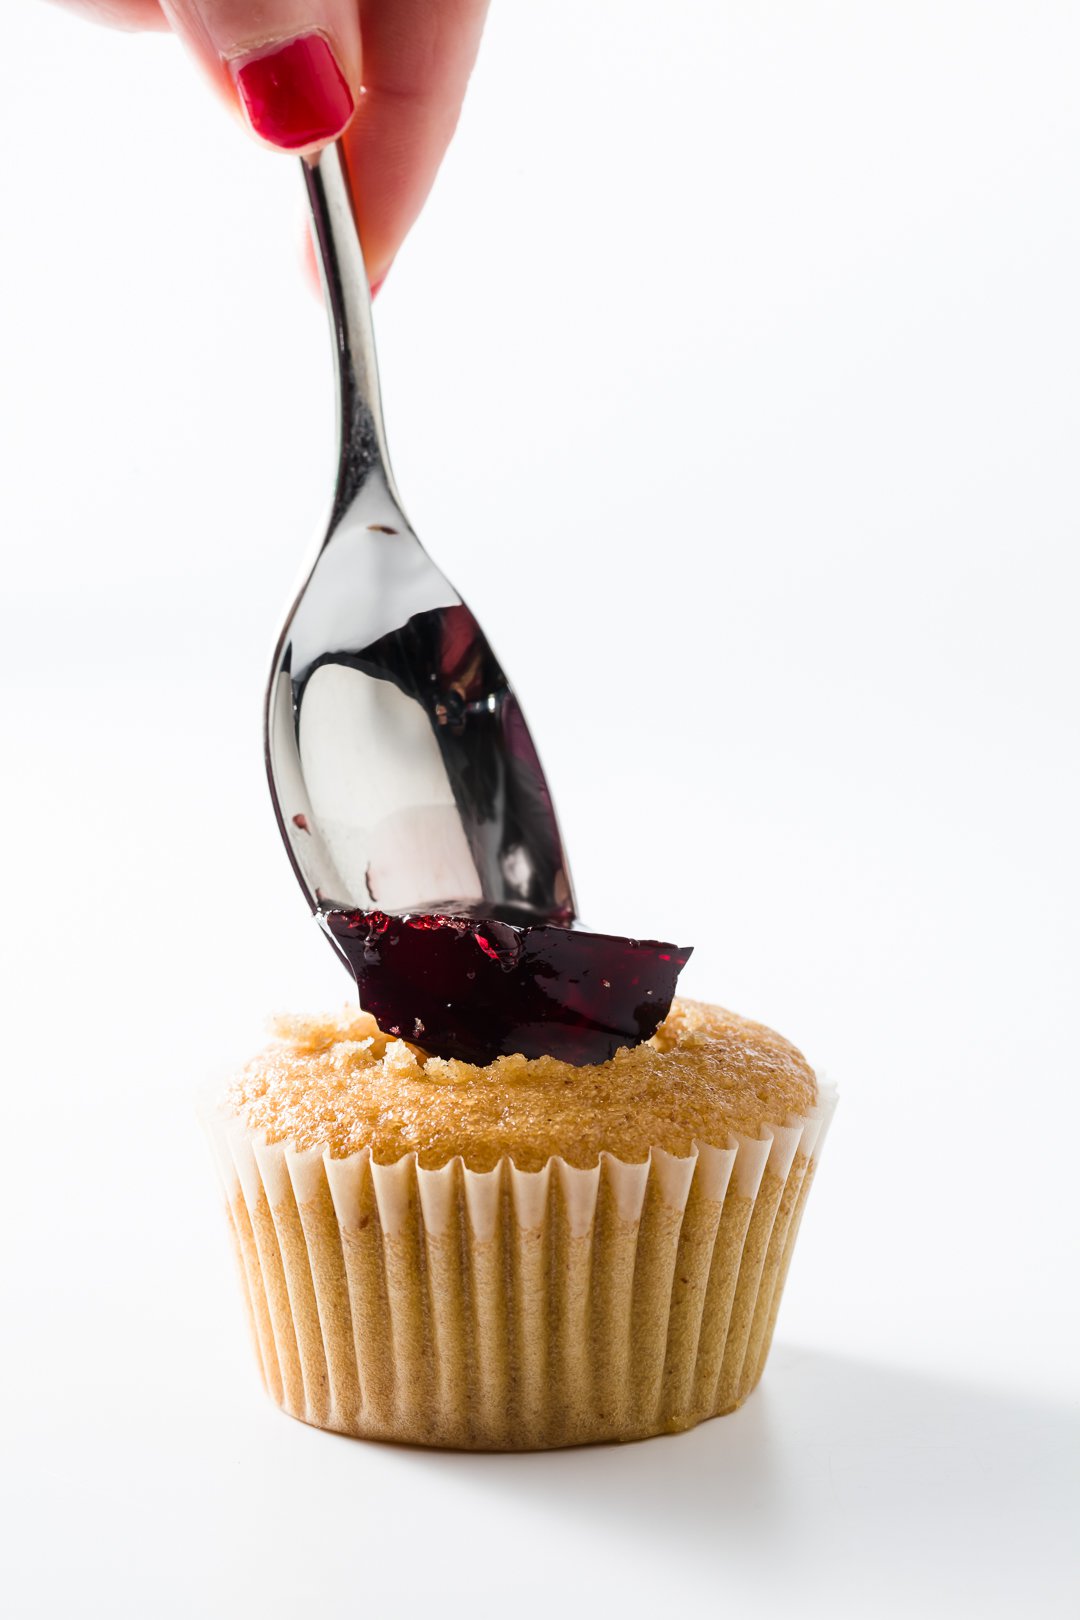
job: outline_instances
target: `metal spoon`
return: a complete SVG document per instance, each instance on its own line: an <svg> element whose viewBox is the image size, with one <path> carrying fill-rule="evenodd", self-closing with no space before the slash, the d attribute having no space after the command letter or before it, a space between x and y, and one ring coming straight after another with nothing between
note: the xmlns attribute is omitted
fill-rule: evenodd
<svg viewBox="0 0 1080 1620"><path fill-rule="evenodd" d="M425 552L402 511L387 452L378 383L369 290L341 148L333 144L303 165L334 342L339 393L340 465L327 534L280 634L265 703L265 747L270 789L279 825L300 885L314 911L353 908L391 912L465 911L513 922L573 922L576 904L551 796L520 707L487 639L462 599Z"/></svg>

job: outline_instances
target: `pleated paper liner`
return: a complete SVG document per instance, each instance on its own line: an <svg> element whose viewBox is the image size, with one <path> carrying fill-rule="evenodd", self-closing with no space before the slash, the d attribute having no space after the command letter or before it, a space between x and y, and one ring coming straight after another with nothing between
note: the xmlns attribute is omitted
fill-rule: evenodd
<svg viewBox="0 0 1080 1620"><path fill-rule="evenodd" d="M505 1158L491 1172L471 1172L458 1157L439 1170L420 1169L414 1153L386 1166L373 1162L368 1150L343 1158L266 1142L221 1110L204 1115L222 1175L261 1370L268 1391L284 1410L308 1423L362 1437L468 1449L528 1449L637 1438L679 1430L738 1407L761 1377L797 1232L835 1102L833 1088L822 1087L817 1108L780 1126L764 1127L760 1140L731 1137L725 1149L700 1144L685 1158L656 1149L639 1165L602 1154L595 1168L583 1171L554 1158L539 1172L523 1172Z"/></svg>

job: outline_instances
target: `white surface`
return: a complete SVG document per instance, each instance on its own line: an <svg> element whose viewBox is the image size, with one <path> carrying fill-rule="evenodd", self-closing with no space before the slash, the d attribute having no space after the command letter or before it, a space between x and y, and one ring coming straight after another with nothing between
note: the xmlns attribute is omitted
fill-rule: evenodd
<svg viewBox="0 0 1080 1620"><path fill-rule="evenodd" d="M394 465L417 527L489 629L525 699L560 805L584 910L594 924L697 941L684 988L776 1023L843 1084L842 1104L803 1232L765 1385L742 1413L682 1438L632 1448L515 1459L438 1456L347 1444L281 1419L257 1392L208 1161L190 1114L192 1089L249 1047L268 1008L334 1003L347 992L279 850L261 774L258 708L274 627L330 491L332 404L321 312L300 281L297 177L235 132L169 43L100 35L41 4L10 8L0 69L6 251L0 278L0 511L6 560L2 982L4 989L4 1612L19 1616L334 1616L443 1611L650 1615L663 1602L777 1614L1073 1615L1079 1602L1076 1227L1077 588L1080 331L1080 11L1070 4L560 4L497 7L459 137L429 208L378 302Z"/></svg>

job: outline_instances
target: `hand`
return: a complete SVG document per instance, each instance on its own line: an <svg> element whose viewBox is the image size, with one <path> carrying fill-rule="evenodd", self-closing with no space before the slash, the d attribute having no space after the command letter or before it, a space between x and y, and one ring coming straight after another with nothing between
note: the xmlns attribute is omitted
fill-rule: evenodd
<svg viewBox="0 0 1080 1620"><path fill-rule="evenodd" d="M173 28L189 45L226 99L242 108L255 135L272 146L291 151L311 151L344 133L366 262L373 287L378 287L424 202L454 130L479 43L488 0L60 0L64 4L113 25L136 29Z"/></svg>

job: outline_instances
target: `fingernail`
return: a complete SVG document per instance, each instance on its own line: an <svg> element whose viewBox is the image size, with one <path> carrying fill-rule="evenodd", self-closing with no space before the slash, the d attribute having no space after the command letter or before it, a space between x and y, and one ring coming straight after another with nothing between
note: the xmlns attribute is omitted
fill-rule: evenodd
<svg viewBox="0 0 1080 1620"><path fill-rule="evenodd" d="M338 136L349 122L356 107L352 93L331 46L322 34L312 32L231 61L229 65L251 127L259 137L283 149L298 150Z"/></svg>

